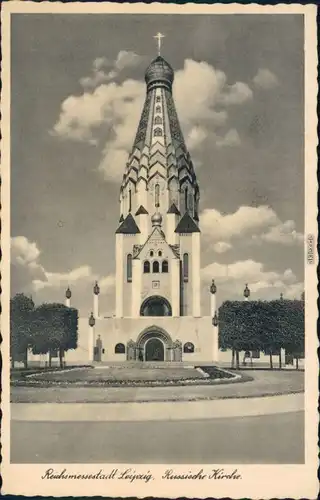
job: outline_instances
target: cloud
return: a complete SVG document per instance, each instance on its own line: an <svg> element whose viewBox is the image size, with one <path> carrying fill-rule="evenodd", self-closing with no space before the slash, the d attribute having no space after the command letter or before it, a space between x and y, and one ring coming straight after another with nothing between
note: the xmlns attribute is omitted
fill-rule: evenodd
<svg viewBox="0 0 320 500"><path fill-rule="evenodd" d="M259 69L257 73L253 79L253 81L256 86L261 88L267 90L271 89L277 86L279 83L278 79L274 73L267 69Z"/></svg>
<svg viewBox="0 0 320 500"><path fill-rule="evenodd" d="M241 141L238 133L236 129L232 129L228 131L224 137L217 137L216 142L217 147L232 147L240 145Z"/></svg>
<svg viewBox="0 0 320 500"><path fill-rule="evenodd" d="M275 243L285 245L293 245L303 243L304 235L296 231L294 221L290 220L282 222L277 215L274 210L267 206L262 205L257 207L241 206L236 212L229 214L222 214L218 211L214 209L205 209L200 215L202 233L206 241L214 245L220 242L224 242L228 243L235 238L247 238L246 242L258 244L266 241L270 243Z"/></svg>
<svg viewBox="0 0 320 500"><path fill-rule="evenodd" d="M222 241L218 241L220 242L215 243L212 248L217 253L224 253L231 249L232 247L232 245L230 243Z"/></svg>
<svg viewBox="0 0 320 500"><path fill-rule="evenodd" d="M110 294L114 291L115 279L113 274L102 276L94 272L91 266L85 265L63 272L51 272L44 268L39 260L41 253L35 242L31 242L23 236L20 236L11 238L11 291L12 295L19 292L27 293L32 295L36 303L47 302L64 302L65 298L65 291L68 285L71 289L75 306L80 308L83 314L88 314L88 304L92 299L92 289L95 281L99 281L101 296L108 296L108 306L110 306Z"/></svg>
<svg viewBox="0 0 320 500"><path fill-rule="evenodd" d="M251 292L251 298L257 300L262 299L269 300L278 298L282 292L287 299L299 298L304 288L303 283L299 282L291 269L286 269L283 273L270 270L266 270L263 264L250 259L242 261L238 261L230 264L213 263L203 268L201 272L202 279L208 285L214 278L218 289L217 293L222 295L223 300L229 299L230 300L239 299L243 297L243 290L247 282Z"/></svg>
<svg viewBox="0 0 320 500"><path fill-rule="evenodd" d="M79 96L69 96L62 104L59 118L51 131L53 135L64 139L87 142L100 147L99 138L104 132L105 136L100 162L96 169L102 173L107 181L118 182L122 177L126 162L134 140L145 96L145 84L140 81L127 79L120 83L112 81L124 68L138 64L142 56L126 51L121 51L109 72L104 69L110 67L110 62L101 57L94 61L92 81L87 81L83 94ZM182 129L191 150L195 150L206 141L216 143L218 147L239 145L240 141L238 133L234 128L223 134L215 132L226 126L228 115L227 107L244 103L252 98L252 92L246 83L239 82L229 85L225 73L214 68L205 62L198 62L186 59L183 69L176 71L174 83L174 93L177 110Z"/></svg>
<svg viewBox="0 0 320 500"><path fill-rule="evenodd" d="M121 50L114 61L111 61L104 57L99 57L94 60L92 68L91 75L80 79L80 84L86 89L93 89L104 83L108 82L118 77L121 72L126 68L131 68L140 65L144 61L144 57L140 56L134 52L131 51Z"/></svg>

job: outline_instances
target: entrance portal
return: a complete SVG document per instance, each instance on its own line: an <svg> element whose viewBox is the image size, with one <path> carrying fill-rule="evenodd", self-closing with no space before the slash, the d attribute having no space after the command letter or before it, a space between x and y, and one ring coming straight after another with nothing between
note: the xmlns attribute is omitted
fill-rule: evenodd
<svg viewBox="0 0 320 500"><path fill-rule="evenodd" d="M164 347L163 343L160 339L156 338L151 338L146 342L145 349L145 361L164 361Z"/></svg>

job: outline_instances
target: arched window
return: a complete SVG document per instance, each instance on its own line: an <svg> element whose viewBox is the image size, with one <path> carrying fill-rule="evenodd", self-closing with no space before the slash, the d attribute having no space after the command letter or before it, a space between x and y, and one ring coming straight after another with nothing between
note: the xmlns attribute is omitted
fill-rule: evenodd
<svg viewBox="0 0 320 500"><path fill-rule="evenodd" d="M130 188L129 193L129 206L128 211L131 212L132 208L132 193Z"/></svg>
<svg viewBox="0 0 320 500"><path fill-rule="evenodd" d="M194 344L190 342L186 342L183 347L183 352L186 353L194 353Z"/></svg>
<svg viewBox="0 0 320 500"><path fill-rule="evenodd" d="M157 105L156 108L156 113L161 113L161 106Z"/></svg>
<svg viewBox="0 0 320 500"><path fill-rule="evenodd" d="M144 264L144 273L150 273L150 263L149 261L145 261Z"/></svg>
<svg viewBox="0 0 320 500"><path fill-rule="evenodd" d="M115 345L115 354L124 354L125 352L125 345L123 343L119 343Z"/></svg>
<svg viewBox="0 0 320 500"><path fill-rule="evenodd" d="M160 197L160 188L159 184L156 184L155 187L155 207L159 207L160 205L160 201L159 203Z"/></svg>
<svg viewBox="0 0 320 500"><path fill-rule="evenodd" d="M159 267L159 263L158 261L154 261L153 264L153 268L152 266L153 273L159 273L160 270L159 269L160 265Z"/></svg>
<svg viewBox="0 0 320 500"><path fill-rule="evenodd" d="M161 257L162 255L162 251L158 251L158 256Z"/></svg>
<svg viewBox="0 0 320 500"><path fill-rule="evenodd" d="M185 211L189 210L188 209L188 189L186 188L184 192L184 196L185 198L184 202L185 206Z"/></svg>
<svg viewBox="0 0 320 500"><path fill-rule="evenodd" d="M127 282L132 282L132 256L133 255L129 254L127 256Z"/></svg>
<svg viewBox="0 0 320 500"><path fill-rule="evenodd" d="M158 128L155 128L154 132L154 136L162 136L162 129L160 127L156 127Z"/></svg>
<svg viewBox="0 0 320 500"><path fill-rule="evenodd" d="M152 249L150 252L150 257L153 257L154 253Z"/></svg>
<svg viewBox="0 0 320 500"><path fill-rule="evenodd" d="M156 102L161 102L161 97L160 96L156 96Z"/></svg>
<svg viewBox="0 0 320 500"><path fill-rule="evenodd" d="M157 124L162 124L162 118L160 116L156 116L154 120L154 123Z"/></svg>
<svg viewBox="0 0 320 500"><path fill-rule="evenodd" d="M162 273L168 273L168 261L166 260L165 259L162 263Z"/></svg>
<svg viewBox="0 0 320 500"><path fill-rule="evenodd" d="M186 252L183 256L183 276L184 282L188 282L189 274L189 257L187 253Z"/></svg>

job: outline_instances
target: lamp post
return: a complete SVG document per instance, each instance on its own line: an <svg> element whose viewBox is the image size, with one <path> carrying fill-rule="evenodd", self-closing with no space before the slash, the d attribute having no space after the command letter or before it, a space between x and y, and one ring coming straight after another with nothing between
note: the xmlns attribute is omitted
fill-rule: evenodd
<svg viewBox="0 0 320 500"><path fill-rule="evenodd" d="M97 281L96 281L94 286L93 289L93 313L95 318L98 318L99 316L99 300L100 288Z"/></svg>
<svg viewBox="0 0 320 500"><path fill-rule="evenodd" d="M65 299L66 297L65 303L66 307L70 307L71 305L71 298L72 294L70 289L69 286L68 287L65 293Z"/></svg>
<svg viewBox="0 0 320 500"><path fill-rule="evenodd" d="M89 361L94 361L94 335L95 319L92 311L88 321L89 325L89 330L88 345L89 357Z"/></svg>
<svg viewBox="0 0 320 500"><path fill-rule="evenodd" d="M250 296L250 289L248 288L248 284L246 284L245 287L243 294L244 294L245 300L246 301L248 301Z"/></svg>
<svg viewBox="0 0 320 500"><path fill-rule="evenodd" d="M218 331L219 321L217 313L217 311L214 311L214 315L212 319L213 331L213 361L217 362L219 358L219 335Z"/></svg>

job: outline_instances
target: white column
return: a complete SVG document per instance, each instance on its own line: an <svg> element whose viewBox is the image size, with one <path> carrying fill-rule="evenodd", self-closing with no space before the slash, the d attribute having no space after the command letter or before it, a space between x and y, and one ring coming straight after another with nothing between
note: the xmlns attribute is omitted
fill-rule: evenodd
<svg viewBox="0 0 320 500"><path fill-rule="evenodd" d="M210 311L210 315L213 319L213 317L217 311L216 300L216 293L211 293L211 300Z"/></svg>
<svg viewBox="0 0 320 500"><path fill-rule="evenodd" d="M71 306L71 299L70 298L66 298L65 303L66 307L70 308Z"/></svg>
<svg viewBox="0 0 320 500"><path fill-rule="evenodd" d="M171 275L171 298L172 316L176 317L180 317L180 261L177 257L177 259L172 259L169 264L169 272Z"/></svg>
<svg viewBox="0 0 320 500"><path fill-rule="evenodd" d="M196 232L192 234L192 311L194 317L201 317L200 304L200 233Z"/></svg>
<svg viewBox="0 0 320 500"><path fill-rule="evenodd" d="M219 326L217 325L218 326L213 326L213 353L212 351L213 357L213 361L216 362L219 360L219 343L218 339L219 331Z"/></svg>
<svg viewBox="0 0 320 500"><path fill-rule="evenodd" d="M213 334L212 345L212 357L214 362L217 362L219 357L219 343L218 336L219 332L218 330L219 326L218 321L217 298L217 288L213 279L210 288L210 295L211 293L210 302L210 315L212 319ZM217 325L214 325L213 323L214 317L217 321Z"/></svg>
<svg viewBox="0 0 320 500"><path fill-rule="evenodd" d="M116 234L116 317L123 317L123 291L124 269L124 265L123 261L124 257L123 248L123 234Z"/></svg>
<svg viewBox="0 0 320 500"><path fill-rule="evenodd" d="M93 314L95 318L99 318L99 296L98 294L94 294L93 299Z"/></svg>
<svg viewBox="0 0 320 500"><path fill-rule="evenodd" d="M94 359L94 351L95 333L95 327L89 325L88 340L88 354L89 362L93 361Z"/></svg>
<svg viewBox="0 0 320 500"><path fill-rule="evenodd" d="M132 317L136 318L140 316L140 311L142 280L142 261L137 259L133 259L132 262L132 285L131 283L132 289L132 304L131 313Z"/></svg>

